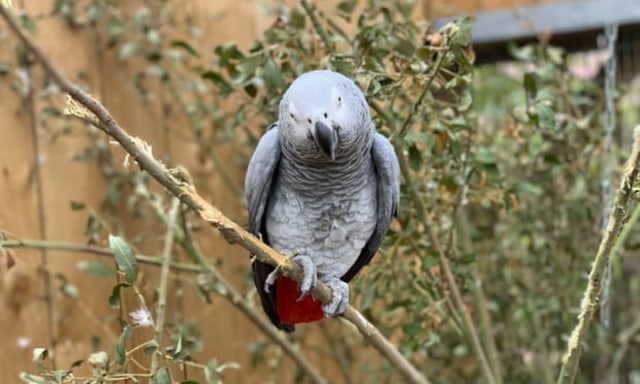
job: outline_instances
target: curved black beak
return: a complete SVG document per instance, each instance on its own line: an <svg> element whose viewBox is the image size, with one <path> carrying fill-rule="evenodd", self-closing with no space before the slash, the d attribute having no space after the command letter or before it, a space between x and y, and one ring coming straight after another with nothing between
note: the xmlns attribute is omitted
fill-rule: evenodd
<svg viewBox="0 0 640 384"><path fill-rule="evenodd" d="M314 139L316 143L325 155L333 161L335 160L335 154L338 142L338 138L336 130L332 127L328 125L321 121L315 123L314 135Z"/></svg>

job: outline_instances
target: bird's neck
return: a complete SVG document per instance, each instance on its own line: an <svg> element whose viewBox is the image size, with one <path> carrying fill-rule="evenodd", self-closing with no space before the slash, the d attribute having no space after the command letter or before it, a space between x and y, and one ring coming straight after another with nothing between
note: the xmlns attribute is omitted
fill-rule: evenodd
<svg viewBox="0 0 640 384"><path fill-rule="evenodd" d="M358 147L354 151L342 153L333 161L326 159L302 159L294 154L290 153L283 148L283 154L280 164L279 171L281 180L296 190L296 185L305 186L313 184L317 188L322 189L326 186L337 187L351 185L355 185L366 182L367 178L373 170L373 164L371 156L371 145L363 145Z"/></svg>

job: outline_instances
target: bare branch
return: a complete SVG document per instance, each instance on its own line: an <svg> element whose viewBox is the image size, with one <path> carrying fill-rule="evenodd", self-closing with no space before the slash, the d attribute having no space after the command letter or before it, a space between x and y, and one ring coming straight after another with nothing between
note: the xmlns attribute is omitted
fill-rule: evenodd
<svg viewBox="0 0 640 384"><path fill-rule="evenodd" d="M622 180L616 195L606 229L591 267L587 286L585 290L577 323L568 341L567 349L563 357L561 370L557 380L557 384L569 384L574 382L577 370L583 343L586 333L587 326L597 308L603 285L604 275L617 239L620 235L634 195L634 188L640 174L640 126L636 126L634 133L634 144L625 168Z"/></svg>
<svg viewBox="0 0 640 384"><path fill-rule="evenodd" d="M140 139L129 135L102 104L71 82L54 66L48 58L19 27L7 9L0 7L0 14L13 32L35 56L35 58L58 86L95 115L100 122L99 128L117 141L138 164L140 168L148 173L171 193L197 212L201 218L219 230L228 242L237 243L255 255L258 260L276 266L281 269L284 275L299 281L302 276L302 269L286 257L277 252L224 215L220 210L207 203L196 191L194 187L176 178L159 162L155 159ZM362 314L349 305L342 316L355 325L360 332L402 375L408 382L425 384L427 380ZM313 296L325 303L331 299L331 290L320 281L313 292Z"/></svg>

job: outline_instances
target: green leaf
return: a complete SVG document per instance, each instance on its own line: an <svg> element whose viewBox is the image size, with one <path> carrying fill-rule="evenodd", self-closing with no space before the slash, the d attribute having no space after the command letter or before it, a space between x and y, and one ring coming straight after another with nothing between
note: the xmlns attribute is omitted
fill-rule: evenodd
<svg viewBox="0 0 640 384"><path fill-rule="evenodd" d="M468 46L471 42L471 31L472 27L473 19L472 17L464 17L457 20L456 23L458 27L458 30L452 38L451 43L463 46Z"/></svg>
<svg viewBox="0 0 640 384"><path fill-rule="evenodd" d="M77 211L85 209L86 206L85 203L76 201L71 201L70 204L70 208L75 211Z"/></svg>
<svg viewBox="0 0 640 384"><path fill-rule="evenodd" d="M232 43L218 46L214 49L214 53L218 56L219 64L222 67L226 67L232 61L238 60L244 57L244 54L238 49L236 44Z"/></svg>
<svg viewBox="0 0 640 384"><path fill-rule="evenodd" d="M116 275L116 270L112 267L98 261L80 261L75 265L78 269L92 276L99 277L110 277Z"/></svg>
<svg viewBox="0 0 640 384"><path fill-rule="evenodd" d="M433 61L433 51L430 47L424 46L420 46L422 47L417 48L415 52L416 57L420 59L422 61L429 64Z"/></svg>
<svg viewBox="0 0 640 384"><path fill-rule="evenodd" d="M349 55L341 53L335 53L330 56L330 64L332 69L345 75L346 76L352 76L355 66L353 57Z"/></svg>
<svg viewBox="0 0 640 384"><path fill-rule="evenodd" d="M46 370L44 366L44 360L46 360L48 356L48 350L45 348L35 348L32 353L32 360L39 372L40 371L44 371Z"/></svg>
<svg viewBox="0 0 640 384"><path fill-rule="evenodd" d="M238 72L238 76L234 77L234 82L237 84L245 85L255 77L255 73L258 68L263 61L263 55L257 54L252 56L245 58L239 62L236 68Z"/></svg>
<svg viewBox="0 0 640 384"><path fill-rule="evenodd" d="M128 244L124 239L116 236L109 235L109 246L113 252L119 269L125 273L125 279L129 285L135 285L138 273L138 268L133 249Z"/></svg>
<svg viewBox="0 0 640 384"><path fill-rule="evenodd" d="M369 70L375 72L385 73L386 71L382 62L381 58L376 57L372 56L365 56L364 59L364 68Z"/></svg>
<svg viewBox="0 0 640 384"><path fill-rule="evenodd" d="M347 0L345 1L341 1L336 7L336 13L340 16L348 20L349 20L357 4L357 0Z"/></svg>
<svg viewBox="0 0 640 384"><path fill-rule="evenodd" d="M177 338L172 356L174 359L178 356L183 352L183 337L182 333L178 333L177 336Z"/></svg>
<svg viewBox="0 0 640 384"><path fill-rule="evenodd" d="M201 76L202 78L210 81L216 86L217 86L220 92L223 96L229 95L233 91L233 87L218 73L211 70L209 70L202 73Z"/></svg>
<svg viewBox="0 0 640 384"><path fill-rule="evenodd" d="M416 171L420 170L422 166L423 162L422 154L420 150L419 151L415 145L411 145L409 148L408 152L409 160L409 164L410 168Z"/></svg>
<svg viewBox="0 0 640 384"><path fill-rule="evenodd" d="M293 29L300 30L304 30L306 27L306 15L304 11L299 7L294 7L291 11L289 17L289 24Z"/></svg>
<svg viewBox="0 0 640 384"><path fill-rule="evenodd" d="M500 172L498 167L497 164L493 163L486 163L482 165L482 169L485 174L487 178L490 182L498 182L500 179Z"/></svg>
<svg viewBox="0 0 640 384"><path fill-rule="evenodd" d="M146 67L144 73L149 76L157 78L163 80L167 80L169 77L168 73L165 70L161 65L153 64L155 65L150 65Z"/></svg>
<svg viewBox="0 0 640 384"><path fill-rule="evenodd" d="M148 43L154 47L156 47L161 43L162 39L162 38L160 34L157 30L153 29L151 29L146 32L146 36Z"/></svg>
<svg viewBox="0 0 640 384"><path fill-rule="evenodd" d="M530 97L535 98L537 95L537 79L535 74L530 72L526 72L523 77L523 81L524 87L527 93Z"/></svg>
<svg viewBox="0 0 640 384"><path fill-rule="evenodd" d="M38 31L37 26L33 18L32 18L24 12L21 12L20 15L19 20L22 27L28 31L32 33L34 33Z"/></svg>
<svg viewBox="0 0 640 384"><path fill-rule="evenodd" d="M478 163L485 164L495 164L496 162L496 158L492 151L489 148L485 147L479 147L476 152L475 155L475 159Z"/></svg>
<svg viewBox="0 0 640 384"><path fill-rule="evenodd" d="M69 283L64 283L61 288L61 292L66 296L73 299L77 299L79 296L79 292L78 287L74 285Z"/></svg>
<svg viewBox="0 0 640 384"><path fill-rule="evenodd" d="M456 261L466 265L474 263L476 260L476 255L473 253L468 253L466 254L465 254L457 260Z"/></svg>
<svg viewBox="0 0 640 384"><path fill-rule="evenodd" d="M257 94L257 89L254 84L249 84L243 87L243 88L245 91L251 98L255 98L255 97Z"/></svg>
<svg viewBox="0 0 640 384"><path fill-rule="evenodd" d="M554 110L545 102L540 103L536 103L534 108L538 117L539 122L542 127L547 128L555 128L555 115Z"/></svg>
<svg viewBox="0 0 640 384"><path fill-rule="evenodd" d="M132 42L125 42L120 48L118 52L118 60L121 61L125 61L131 57L136 53L138 49L136 43Z"/></svg>
<svg viewBox="0 0 640 384"><path fill-rule="evenodd" d="M527 182L521 182L516 185L515 188L517 195L524 196L528 195L536 197L541 196L544 192L543 188L537 185Z"/></svg>
<svg viewBox="0 0 640 384"><path fill-rule="evenodd" d="M263 77L268 90L271 91L275 90L279 90L284 87L284 80L282 76L281 72L276 63L272 57L267 57L265 61L262 69L263 73Z"/></svg>
<svg viewBox="0 0 640 384"><path fill-rule="evenodd" d="M432 267L439 264L439 256L436 254L432 252L427 252L424 256L421 261L421 267L423 271L427 271L428 270Z"/></svg>
<svg viewBox="0 0 640 384"><path fill-rule="evenodd" d="M531 136L528 142L528 151L531 155L536 156L538 156L545 148L545 144L544 139L541 133L540 132L536 132L535 134Z"/></svg>
<svg viewBox="0 0 640 384"><path fill-rule="evenodd" d="M413 337L417 337L422 334L422 330L420 324L414 323L406 323L402 325L403 332L407 335Z"/></svg>
<svg viewBox="0 0 640 384"><path fill-rule="evenodd" d="M126 349L125 345L126 341L131 335L134 327L130 325L126 325L123 330L119 337L118 342L115 348L115 362L121 365L124 365L126 358Z"/></svg>
<svg viewBox="0 0 640 384"><path fill-rule="evenodd" d="M218 374L217 369L217 362L215 359L211 359L204 368L204 373L205 379L208 384L214 384L220 383L222 377Z"/></svg>
<svg viewBox="0 0 640 384"><path fill-rule="evenodd" d="M25 372L21 372L19 376L19 377L24 383L29 384L46 384L50 383L50 381L42 377L30 374Z"/></svg>
<svg viewBox="0 0 640 384"><path fill-rule="evenodd" d="M563 49L558 47L548 46L547 48L546 46L546 51L547 55L551 62L558 66L563 66L564 62L564 51Z"/></svg>
<svg viewBox="0 0 640 384"><path fill-rule="evenodd" d="M109 364L109 354L105 351L99 351L91 354L87 360L90 365L95 369L107 371Z"/></svg>
<svg viewBox="0 0 640 384"><path fill-rule="evenodd" d="M71 372L72 371L66 370L56 370L52 372L55 382L55 383L60 384L62 384L64 378L68 376Z"/></svg>
<svg viewBox="0 0 640 384"><path fill-rule="evenodd" d="M170 372L166 366L162 367L157 371L152 380L152 384L172 384L172 380L170 376Z"/></svg>
<svg viewBox="0 0 640 384"><path fill-rule="evenodd" d="M108 302L111 308L116 309L120 308L120 292L121 288L126 287L130 287L130 285L126 283L118 283L112 290L112 292L108 299Z"/></svg>
<svg viewBox="0 0 640 384"><path fill-rule="evenodd" d="M196 57L200 57L197 51L187 42L183 40L175 40L171 42L170 46L174 48L179 48L184 50L191 55Z"/></svg>
<svg viewBox="0 0 640 384"><path fill-rule="evenodd" d="M532 61L535 57L535 49L533 45L527 45L522 47L518 47L515 43L509 43L508 46L509 51L514 58L521 61Z"/></svg>

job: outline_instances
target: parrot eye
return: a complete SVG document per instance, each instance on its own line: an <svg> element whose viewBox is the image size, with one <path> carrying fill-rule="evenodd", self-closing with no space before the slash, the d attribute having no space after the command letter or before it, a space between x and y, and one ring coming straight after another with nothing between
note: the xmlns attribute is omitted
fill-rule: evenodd
<svg viewBox="0 0 640 384"><path fill-rule="evenodd" d="M342 103L342 98L340 95L338 98L338 103Z"/></svg>
<svg viewBox="0 0 640 384"><path fill-rule="evenodd" d="M312 122L312 121L309 117L307 120L310 125Z"/></svg>
<svg viewBox="0 0 640 384"><path fill-rule="evenodd" d="M324 118L328 118L328 115L325 111L324 116Z"/></svg>
<svg viewBox="0 0 640 384"><path fill-rule="evenodd" d="M290 113L290 117L295 120L295 117L293 113Z"/></svg>

